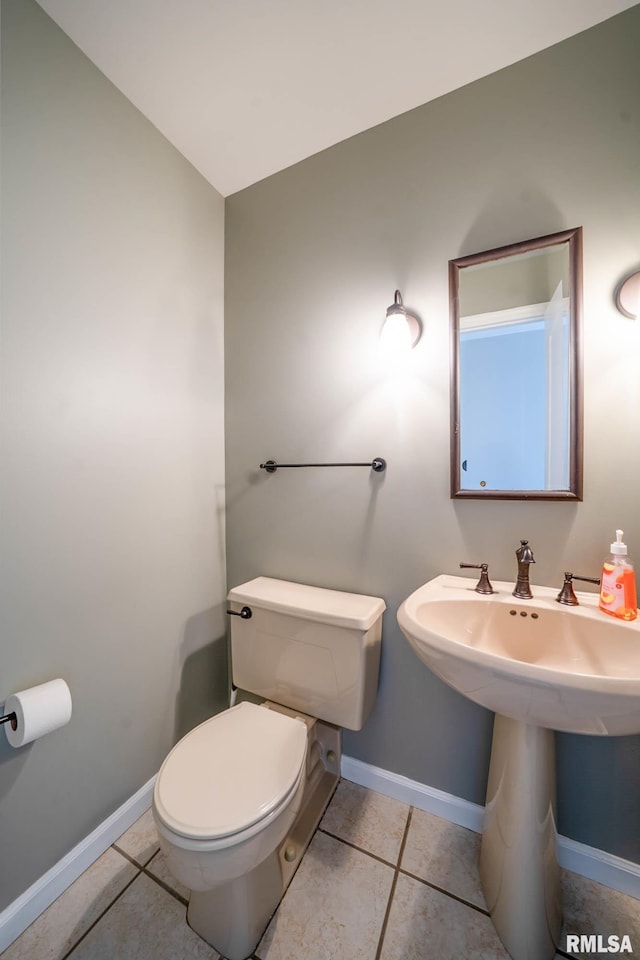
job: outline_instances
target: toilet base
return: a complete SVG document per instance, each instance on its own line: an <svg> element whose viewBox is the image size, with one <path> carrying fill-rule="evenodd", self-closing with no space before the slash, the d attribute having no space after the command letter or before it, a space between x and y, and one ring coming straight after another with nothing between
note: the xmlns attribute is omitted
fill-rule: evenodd
<svg viewBox="0 0 640 960"><path fill-rule="evenodd" d="M306 780L301 808L288 834L276 850L250 872L225 884L203 892L192 891L186 920L194 931L228 960L246 960L255 950L269 922L288 886L335 790L339 777L341 753L341 729L326 723L308 718L310 740L307 758Z"/></svg>
<svg viewBox="0 0 640 960"><path fill-rule="evenodd" d="M282 896L282 879L277 852L275 852L249 873L211 891L192 892L187 913L187 921L194 931L228 960L244 960L252 954L270 918Z"/></svg>

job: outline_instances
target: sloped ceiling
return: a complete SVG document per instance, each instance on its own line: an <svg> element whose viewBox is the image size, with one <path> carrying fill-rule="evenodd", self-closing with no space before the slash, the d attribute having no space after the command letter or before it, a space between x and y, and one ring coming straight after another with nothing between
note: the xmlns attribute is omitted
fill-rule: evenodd
<svg viewBox="0 0 640 960"><path fill-rule="evenodd" d="M636 0L448 0L262 0L38 0L48 14L132 103L162 132L224 197L353 135L543 49L635 5Z"/></svg>

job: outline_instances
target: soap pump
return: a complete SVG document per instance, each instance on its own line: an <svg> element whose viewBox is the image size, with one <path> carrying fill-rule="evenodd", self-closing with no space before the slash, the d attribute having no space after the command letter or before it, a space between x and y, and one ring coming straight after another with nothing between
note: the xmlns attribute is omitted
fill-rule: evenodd
<svg viewBox="0 0 640 960"><path fill-rule="evenodd" d="M626 544L622 542L623 531L619 529L616 533L616 541L611 544L609 557L605 560L602 572L599 608L604 612L612 616L629 621L637 618L637 600L635 574L632 562L628 555Z"/></svg>

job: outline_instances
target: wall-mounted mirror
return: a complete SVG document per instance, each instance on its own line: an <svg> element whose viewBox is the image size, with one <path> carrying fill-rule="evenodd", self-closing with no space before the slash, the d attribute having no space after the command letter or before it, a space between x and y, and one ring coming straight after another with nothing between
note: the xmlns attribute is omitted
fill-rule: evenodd
<svg viewBox="0 0 640 960"><path fill-rule="evenodd" d="M582 500L582 434L581 337L582 229L577 228L449 261L449 280L452 339L452 380L451 494L452 498Z"/></svg>

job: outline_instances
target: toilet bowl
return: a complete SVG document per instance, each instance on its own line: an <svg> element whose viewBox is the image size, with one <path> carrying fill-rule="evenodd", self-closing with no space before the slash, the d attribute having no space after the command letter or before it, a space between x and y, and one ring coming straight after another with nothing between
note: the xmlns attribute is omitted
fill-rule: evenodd
<svg viewBox="0 0 640 960"><path fill-rule="evenodd" d="M157 775L152 807L161 846L172 874L191 891L187 919L192 928L228 960L244 960L255 951L261 936L286 889L338 783L341 755L341 728L360 729L374 704L377 685L384 600L261 577L230 590L231 614L231 646L234 685L265 699L260 705L243 701L195 727L170 752Z"/></svg>
<svg viewBox="0 0 640 960"><path fill-rule="evenodd" d="M307 748L307 727L304 721L244 701L194 728L176 745L165 760L156 779L153 809L161 846L172 874L190 890L203 891L221 885L250 871L273 852L286 834L299 811L304 790Z"/></svg>

